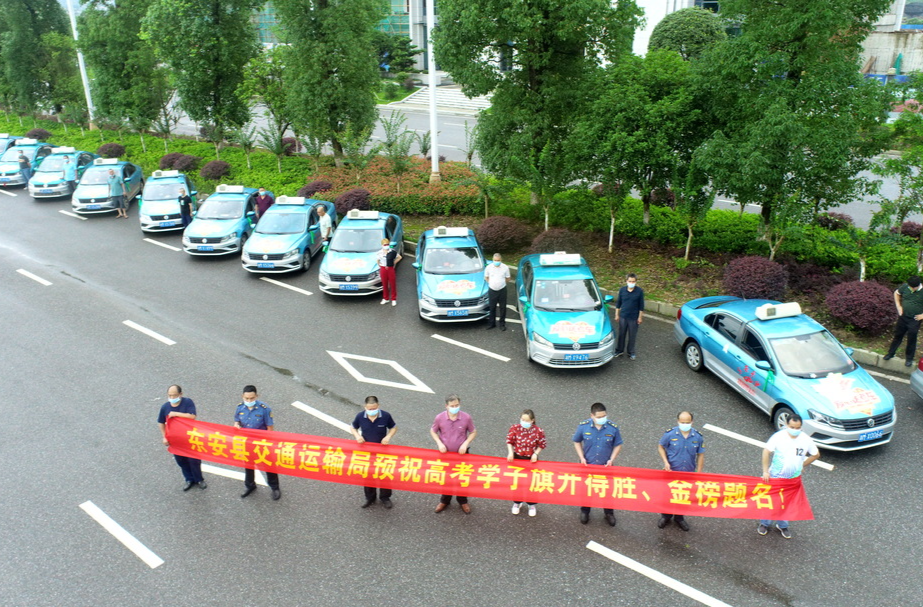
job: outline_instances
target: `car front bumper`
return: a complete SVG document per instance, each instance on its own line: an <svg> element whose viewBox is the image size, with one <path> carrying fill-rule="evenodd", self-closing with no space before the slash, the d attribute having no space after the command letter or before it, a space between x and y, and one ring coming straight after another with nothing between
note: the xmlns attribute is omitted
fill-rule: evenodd
<svg viewBox="0 0 923 607"><path fill-rule="evenodd" d="M247 271L253 273L284 273L298 270L301 266L301 254L279 260L272 260L252 259L246 254L242 254L242 267Z"/></svg>
<svg viewBox="0 0 923 607"><path fill-rule="evenodd" d="M192 242L188 242L184 238L183 246L183 250L188 254L196 256L217 256L235 253L240 253L241 246L239 237L230 240L212 244L204 244Z"/></svg>
<svg viewBox="0 0 923 607"><path fill-rule="evenodd" d="M859 430L844 430L832 427L826 424L807 418L803 420L803 431L811 437L818 447L834 451L855 451L882 445L891 441L897 416L896 409L892 414L890 423Z"/></svg>
<svg viewBox="0 0 923 607"><path fill-rule="evenodd" d="M319 280L319 289L325 293L332 295L347 296L357 296L368 295L382 292L382 283L379 275L375 279L364 281L336 282L321 278Z"/></svg>
<svg viewBox="0 0 923 607"><path fill-rule="evenodd" d="M8 186L21 185L26 185L26 181L21 173L14 173L16 174L4 175L0 175L0 187Z"/></svg>
<svg viewBox="0 0 923 607"><path fill-rule="evenodd" d="M75 213L82 214L94 214L111 212L116 210L115 204L108 198L104 199L99 199L94 203L82 203L72 202L72 208Z"/></svg>
<svg viewBox="0 0 923 607"><path fill-rule="evenodd" d="M181 217L173 217L171 216L167 219L155 219L149 216L140 215L140 226L142 231L147 232L181 231L185 229Z"/></svg>
<svg viewBox="0 0 923 607"><path fill-rule="evenodd" d="M69 196L71 192L69 184L65 182L61 184L50 186L36 186L30 183L28 186L28 190L31 197L36 198L47 198Z"/></svg>
<svg viewBox="0 0 923 607"><path fill-rule="evenodd" d="M488 303L478 304L474 306L446 307L441 307L437 304L433 304L422 300L418 300L419 313L421 318L435 322L443 322L447 323L456 322L470 322L482 320L488 316Z"/></svg>
<svg viewBox="0 0 923 607"><path fill-rule="evenodd" d="M545 366L556 368L570 368L579 367L588 368L601 366L612 360L614 353L614 341L608 345L592 349L570 350L561 350L529 340L528 345L530 359Z"/></svg>

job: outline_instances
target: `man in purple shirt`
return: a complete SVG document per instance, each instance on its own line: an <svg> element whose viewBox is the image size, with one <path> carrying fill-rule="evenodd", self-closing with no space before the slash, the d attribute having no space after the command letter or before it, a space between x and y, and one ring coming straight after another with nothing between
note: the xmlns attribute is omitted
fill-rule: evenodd
<svg viewBox="0 0 923 607"><path fill-rule="evenodd" d="M460 398L454 394L446 397L446 410L438 414L435 419L430 432L440 453L456 452L462 455L468 453L468 449L476 434L476 430L470 415L460 410ZM451 501L453 495L442 495L439 503L435 509L435 513L440 513L447 508ZM466 496L455 496L458 503L465 514L470 514L471 510Z"/></svg>
<svg viewBox="0 0 923 607"><path fill-rule="evenodd" d="M258 191L258 195L256 199L256 212L257 220L259 220L263 215L274 203L273 197L261 186Z"/></svg>

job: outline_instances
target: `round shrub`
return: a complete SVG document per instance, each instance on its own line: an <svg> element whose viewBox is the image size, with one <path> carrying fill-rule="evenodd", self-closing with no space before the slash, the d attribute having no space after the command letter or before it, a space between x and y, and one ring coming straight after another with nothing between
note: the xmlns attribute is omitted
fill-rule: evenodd
<svg viewBox="0 0 923 607"><path fill-rule="evenodd" d="M650 201L651 205L656 206L675 208L675 194L671 189L665 188L656 188L651 193Z"/></svg>
<svg viewBox="0 0 923 607"><path fill-rule="evenodd" d="M901 235L915 239L919 239L923 228L920 223L910 221L906 221L901 224L899 231Z"/></svg>
<svg viewBox="0 0 923 607"><path fill-rule="evenodd" d="M174 152L166 154L160 158L158 166L162 170L166 170L173 169L175 162L184 155L179 152Z"/></svg>
<svg viewBox="0 0 923 607"><path fill-rule="evenodd" d="M729 294L748 299L762 298L780 300L784 296L787 286L788 277L785 268L780 264L763 257L755 256L747 256L734 259L728 265L725 271L723 282L724 290Z"/></svg>
<svg viewBox="0 0 923 607"><path fill-rule="evenodd" d="M622 194L622 184L617 182L615 183L598 183L591 188L591 191L599 197L615 197Z"/></svg>
<svg viewBox="0 0 923 607"><path fill-rule="evenodd" d="M174 161L173 168L182 172L190 172L195 170L202 158L197 156L184 154Z"/></svg>
<svg viewBox="0 0 923 607"><path fill-rule="evenodd" d="M52 137L52 133L44 129L40 128L34 128L27 132L25 135L26 138L36 139L36 140L44 142Z"/></svg>
<svg viewBox="0 0 923 607"><path fill-rule="evenodd" d="M98 148L97 153L104 158L118 158L125 154L126 150L125 146L115 143L105 143Z"/></svg>
<svg viewBox="0 0 923 607"><path fill-rule="evenodd" d="M231 165L227 162L220 160L213 160L204 165L200 171L199 174L201 178L216 181L230 174Z"/></svg>
<svg viewBox="0 0 923 607"><path fill-rule="evenodd" d="M816 217L816 224L823 228L831 231L842 230L854 225L853 218L849 215L841 213L831 212L818 214Z"/></svg>
<svg viewBox="0 0 923 607"><path fill-rule="evenodd" d="M854 281L840 284L831 289L826 298L826 304L832 315L839 320L860 330L870 335L879 335L886 331L896 320L896 313L891 289L875 281Z"/></svg>
<svg viewBox="0 0 923 607"><path fill-rule="evenodd" d="M816 293L825 293L842 281L841 275L835 274L826 268L810 262L804 263L790 262L785 264L788 275L788 287L794 293L808 295Z"/></svg>
<svg viewBox="0 0 923 607"><path fill-rule="evenodd" d="M511 252L520 249L529 243L530 239L528 225L521 221L505 216L492 216L487 218L474 230L477 238L484 252L489 256L496 252Z"/></svg>
<svg viewBox="0 0 923 607"><path fill-rule="evenodd" d="M557 251L564 251L568 253L575 253L584 254L584 248L576 233L564 228L552 228L537 235L532 241L530 253L553 253Z"/></svg>
<svg viewBox="0 0 923 607"><path fill-rule="evenodd" d="M445 163L447 158L443 155L439 155L439 162L441 163ZM431 155L429 155L425 157L426 162L430 162L433 160L432 159Z"/></svg>
<svg viewBox="0 0 923 607"><path fill-rule="evenodd" d="M336 198L334 202L336 210L338 215L344 216L351 210L370 210L370 192L363 188L357 188L347 191Z"/></svg>
<svg viewBox="0 0 923 607"><path fill-rule="evenodd" d="M292 137L284 137L282 140L284 155L289 156L301 151L301 144L296 138Z"/></svg>
<svg viewBox="0 0 923 607"><path fill-rule="evenodd" d="M311 198L316 194L320 192L326 192L332 189L333 185L331 182L323 180L316 180L311 182L299 189L296 195L300 197Z"/></svg>

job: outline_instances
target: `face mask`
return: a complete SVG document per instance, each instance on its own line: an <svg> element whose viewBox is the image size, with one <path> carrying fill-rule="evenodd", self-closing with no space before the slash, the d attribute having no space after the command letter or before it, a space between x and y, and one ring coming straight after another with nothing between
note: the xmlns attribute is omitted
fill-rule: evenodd
<svg viewBox="0 0 923 607"><path fill-rule="evenodd" d="M453 415L454 415L458 414L460 410L460 406L456 406L458 407L450 407L448 408L448 412Z"/></svg>
<svg viewBox="0 0 923 607"><path fill-rule="evenodd" d="M795 437L799 436L801 433L801 429L797 429L787 428L786 429L790 436Z"/></svg>
<svg viewBox="0 0 923 607"><path fill-rule="evenodd" d="M366 410L366 413L368 417L373 417L378 415L379 413L379 409L376 409L372 410Z"/></svg>
<svg viewBox="0 0 923 607"><path fill-rule="evenodd" d="M265 196L265 192L261 191L260 193L259 191L259 196L261 197Z"/></svg>
<svg viewBox="0 0 923 607"><path fill-rule="evenodd" d="M244 405L251 409L255 407L257 403L257 401L252 401L254 402L244 402Z"/></svg>
<svg viewBox="0 0 923 607"><path fill-rule="evenodd" d="M692 429L692 425L691 423L685 424L681 422L678 426L681 432L688 432Z"/></svg>
<svg viewBox="0 0 923 607"><path fill-rule="evenodd" d="M172 398L168 399L170 403L175 405L181 401L181 398Z"/></svg>
<svg viewBox="0 0 923 607"><path fill-rule="evenodd" d="M605 417L598 418L594 418L594 423L597 425L601 426L606 424L608 420L606 415Z"/></svg>
<svg viewBox="0 0 923 607"><path fill-rule="evenodd" d="M633 289L636 285L636 283L634 282L626 282L627 286L629 289Z"/></svg>
<svg viewBox="0 0 923 607"><path fill-rule="evenodd" d="M501 261L493 261L493 265L494 265L498 267L501 265Z"/></svg>
<svg viewBox="0 0 923 607"><path fill-rule="evenodd" d="M525 429L528 429L532 427L533 423L534 422L520 421L520 425Z"/></svg>

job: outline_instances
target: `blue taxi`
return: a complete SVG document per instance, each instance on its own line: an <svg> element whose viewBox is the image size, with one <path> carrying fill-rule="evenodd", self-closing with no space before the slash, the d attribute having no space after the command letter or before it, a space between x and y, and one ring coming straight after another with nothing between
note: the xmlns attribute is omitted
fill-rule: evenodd
<svg viewBox="0 0 923 607"><path fill-rule="evenodd" d="M184 230L182 242L183 250L190 255L214 256L235 253L241 253L255 225L255 202L258 192L257 188L249 188L239 185L219 184L216 189L198 208L189 226Z"/></svg>
<svg viewBox="0 0 923 607"><path fill-rule="evenodd" d="M44 158L52 154L52 148L50 144L40 142L34 139L27 139L23 138L17 140L14 145L10 147L0 155L0 187L16 185L27 185L27 181L22 174L19 162L20 152L29 160L32 170L37 170Z"/></svg>
<svg viewBox="0 0 923 607"><path fill-rule="evenodd" d="M526 344L526 354L529 359L549 367L598 367L613 359L615 337L608 312L613 296L602 296L587 263L580 255L558 252L553 254L536 254L525 256L520 260L516 281L516 290Z"/></svg>
<svg viewBox="0 0 923 607"><path fill-rule="evenodd" d="M274 203L260 218L251 236L243 246L242 263L245 270L256 273L282 273L297 270L306 271L310 266L313 257L324 245L320 235L318 207L323 207L332 220L332 225L336 226L335 206L331 202L300 197L279 196Z"/></svg>
<svg viewBox="0 0 923 607"><path fill-rule="evenodd" d="M12 146L19 140L23 137L9 134L10 133L0 133L0 155L7 150Z"/></svg>
<svg viewBox="0 0 923 607"><path fill-rule="evenodd" d="M677 313L674 335L682 350L688 368L697 372L707 368L770 417L776 429L783 429L794 412L803 418L802 430L821 447L838 451L850 451L885 444L891 440L896 419L893 396L851 358L852 350L844 347L820 324L802 312L799 304L754 299L746 300L731 296L713 296L693 300L683 305Z"/></svg>
<svg viewBox="0 0 923 607"><path fill-rule="evenodd" d="M481 248L472 230L464 227L440 227L424 232L418 242L416 254L417 261L412 265L416 270L419 314L421 318L437 322L474 321L486 318L488 311L487 283L484 279L485 259Z"/></svg>
<svg viewBox="0 0 923 607"><path fill-rule="evenodd" d="M74 166L78 180L87 167L91 165L98 155L90 152L76 150L72 147L53 147L49 155L35 168L28 184L29 194L35 199L67 196L72 193L64 175L65 159L69 157Z"/></svg>
<svg viewBox="0 0 923 607"><path fill-rule="evenodd" d="M85 169L72 196L71 202L73 211L79 214L95 214L115 211L115 206L109 196L108 178L110 169L124 181L127 190L126 201L126 208L130 207L130 203L142 190L144 183L142 168L132 163L113 158L109 159L97 158Z"/></svg>
<svg viewBox="0 0 923 607"><path fill-rule="evenodd" d="M175 170L158 170L153 172L145 184L139 200L139 218L141 230L147 232L179 231L184 229L179 202L179 191L181 187L192 200L192 212L195 213L196 195L195 187L187 175Z"/></svg>
<svg viewBox="0 0 923 607"><path fill-rule="evenodd" d="M323 292L333 295L367 295L383 291L378 268L378 253L381 249L381 239L388 238L399 254L403 255L403 229L400 217L385 212L351 210L341 222L329 243L329 249L321 264L319 275L319 287Z"/></svg>

